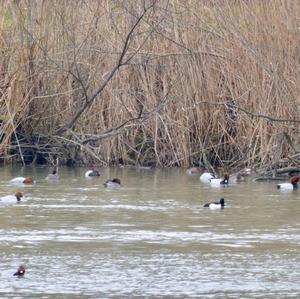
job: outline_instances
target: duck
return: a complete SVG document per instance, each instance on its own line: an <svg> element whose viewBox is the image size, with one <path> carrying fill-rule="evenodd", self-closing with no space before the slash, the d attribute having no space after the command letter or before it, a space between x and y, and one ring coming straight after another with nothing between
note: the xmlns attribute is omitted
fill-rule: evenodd
<svg viewBox="0 0 300 299"><path fill-rule="evenodd" d="M229 184L229 173L225 172L224 174L224 178L223 179L221 178L214 178L210 180L210 184L213 186L217 186L224 185L224 186Z"/></svg>
<svg viewBox="0 0 300 299"><path fill-rule="evenodd" d="M22 265L20 265L17 271L17 272L14 273L13 276L24 277L24 275L26 271L25 267Z"/></svg>
<svg viewBox="0 0 300 299"><path fill-rule="evenodd" d="M193 175L200 174L204 171L199 167L191 167L187 169L187 174L189 175Z"/></svg>
<svg viewBox="0 0 300 299"><path fill-rule="evenodd" d="M0 202L9 203L13 203L20 202L22 197L23 197L23 194L21 192L17 192L13 195L8 195L0 198Z"/></svg>
<svg viewBox="0 0 300 299"><path fill-rule="evenodd" d="M103 185L108 188L117 188L121 186L121 182L119 178L113 178L115 179L110 179L106 181Z"/></svg>
<svg viewBox="0 0 300 299"><path fill-rule="evenodd" d="M290 182L291 183L283 183L277 184L277 189L286 190L293 190L298 188L299 176L292 176Z"/></svg>
<svg viewBox="0 0 300 299"><path fill-rule="evenodd" d="M58 174L56 169L55 169L51 172L53 173L51 173L44 179L49 180L58 180L59 178L59 174Z"/></svg>
<svg viewBox="0 0 300 299"><path fill-rule="evenodd" d="M229 181L232 183L237 183L245 181L245 179L243 175L239 172L232 174L229 175Z"/></svg>
<svg viewBox="0 0 300 299"><path fill-rule="evenodd" d="M253 169L251 168L245 168L240 171L238 172L242 175L241 176L245 177L243 176L248 176L252 174L253 173Z"/></svg>
<svg viewBox="0 0 300 299"><path fill-rule="evenodd" d="M15 184L33 184L34 182L32 177L17 177L15 178L11 180L10 179L10 183Z"/></svg>
<svg viewBox="0 0 300 299"><path fill-rule="evenodd" d="M204 206L202 207L213 209L223 209L225 206L225 202L224 198L221 198L219 202L211 202L204 204Z"/></svg>
<svg viewBox="0 0 300 299"><path fill-rule="evenodd" d="M56 162L55 166L53 170L45 179L48 180L57 180L59 179L58 168L59 159L57 158L56 157Z"/></svg>
<svg viewBox="0 0 300 299"><path fill-rule="evenodd" d="M201 174L205 171L205 168L202 166L193 166L189 168L186 171L186 172L188 175Z"/></svg>
<svg viewBox="0 0 300 299"><path fill-rule="evenodd" d="M206 172L202 173L200 177L200 181L204 183L210 183L211 179L214 179L215 178L214 174L213 174L209 172Z"/></svg>
<svg viewBox="0 0 300 299"><path fill-rule="evenodd" d="M92 169L85 172L85 177L96 177L100 176L100 172L93 167Z"/></svg>

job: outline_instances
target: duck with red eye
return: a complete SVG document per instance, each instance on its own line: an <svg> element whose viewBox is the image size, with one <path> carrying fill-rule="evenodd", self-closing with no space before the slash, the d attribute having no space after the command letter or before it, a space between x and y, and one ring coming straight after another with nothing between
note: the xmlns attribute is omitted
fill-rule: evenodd
<svg viewBox="0 0 300 299"><path fill-rule="evenodd" d="M13 276L22 277L24 277L26 271L24 266L23 265L19 266L18 270L17 271L17 272L14 273Z"/></svg>
<svg viewBox="0 0 300 299"><path fill-rule="evenodd" d="M298 188L299 176L292 176L290 182L291 183L285 183L277 184L277 189L284 190L293 190Z"/></svg>
<svg viewBox="0 0 300 299"><path fill-rule="evenodd" d="M224 173L224 178L220 178L212 179L210 180L210 184L213 186L227 186L229 183L229 173L227 172Z"/></svg>

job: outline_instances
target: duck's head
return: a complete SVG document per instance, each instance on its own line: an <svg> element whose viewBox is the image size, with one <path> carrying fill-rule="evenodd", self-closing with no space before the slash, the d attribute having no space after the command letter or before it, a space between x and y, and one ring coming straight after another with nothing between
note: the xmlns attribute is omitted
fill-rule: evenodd
<svg viewBox="0 0 300 299"><path fill-rule="evenodd" d="M17 271L17 272L14 273L14 276L19 276L20 277L24 276L24 275L26 271L24 266L22 265L20 265Z"/></svg>
<svg viewBox="0 0 300 299"><path fill-rule="evenodd" d="M111 181L117 184L121 185L121 180L119 178L115 178Z"/></svg>
<svg viewBox="0 0 300 299"><path fill-rule="evenodd" d="M32 177L29 177L25 178L26 179L22 182L25 184L33 184L33 178Z"/></svg>
<svg viewBox="0 0 300 299"><path fill-rule="evenodd" d="M15 196L18 202L20 202L22 197L23 197L23 194L21 192L17 192L16 191Z"/></svg>
<svg viewBox="0 0 300 299"><path fill-rule="evenodd" d="M57 170L55 169L53 169L52 174L52 175L56 175L57 174Z"/></svg>
<svg viewBox="0 0 300 299"><path fill-rule="evenodd" d="M291 183L293 186L297 186L297 182L298 183L300 178L298 177L300 176L292 176L291 179Z"/></svg>
<svg viewBox="0 0 300 299"><path fill-rule="evenodd" d="M228 184L229 180L229 174L230 173L226 172L224 174L224 179L222 183L224 184Z"/></svg>
<svg viewBox="0 0 300 299"><path fill-rule="evenodd" d="M223 208L225 206L225 202L224 198L221 198L220 200L220 204Z"/></svg>

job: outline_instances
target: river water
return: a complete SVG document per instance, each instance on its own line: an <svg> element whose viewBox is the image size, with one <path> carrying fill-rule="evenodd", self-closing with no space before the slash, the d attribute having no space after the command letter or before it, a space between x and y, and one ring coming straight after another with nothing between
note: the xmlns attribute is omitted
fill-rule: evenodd
<svg viewBox="0 0 300 299"><path fill-rule="evenodd" d="M300 190L285 192L275 189L275 182L254 182L251 176L246 182L223 188L213 188L200 182L198 176L188 176L184 170L177 169L165 170L103 169L100 178L86 179L82 168L60 168L60 180L56 182L45 181L48 168L1 168L0 169L0 197L18 191L24 192L25 198L20 204L0 203L0 298L219 298L300 298ZM14 176L34 176L36 184L32 186L11 186L8 181ZM203 203L225 197L226 208L222 210L210 210L203 208ZM103 185L104 180L118 176L124 185L116 190L106 190ZM28 269L24 278L16 278L13 274L21 263Z"/></svg>

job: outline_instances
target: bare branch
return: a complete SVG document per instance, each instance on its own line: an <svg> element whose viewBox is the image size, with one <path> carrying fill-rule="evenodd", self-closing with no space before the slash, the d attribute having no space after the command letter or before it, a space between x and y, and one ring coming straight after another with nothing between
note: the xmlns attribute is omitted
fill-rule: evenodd
<svg viewBox="0 0 300 299"><path fill-rule="evenodd" d="M119 70L122 66L126 65L133 57L136 53L132 54L132 55L129 60L123 61L123 60L128 50L129 44L132 36L134 32L143 19L148 10L153 7L153 3L152 5L146 8L143 12L138 18L128 33L125 40L120 56L117 61L117 63L105 80L95 93L92 95L90 99L85 101L85 102L72 118L67 124L59 129L54 134L59 135L72 128L76 122L80 117L85 110L90 107L97 97L104 89L111 80Z"/></svg>

